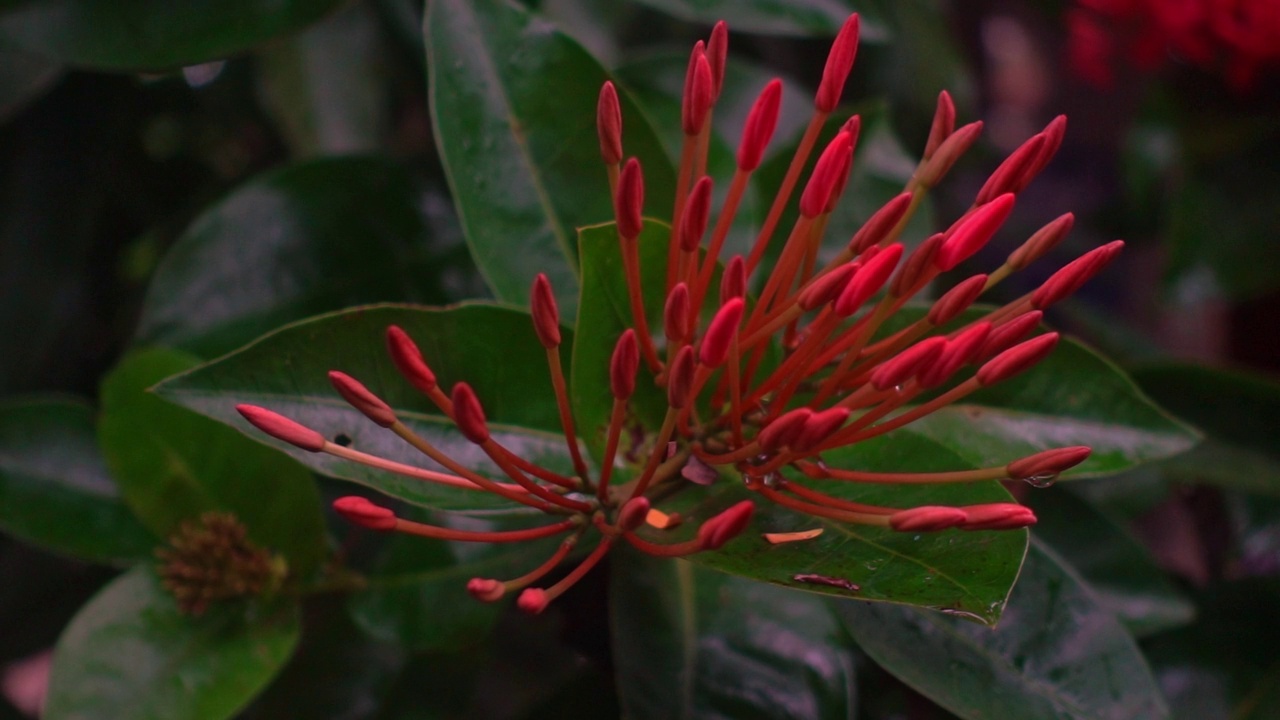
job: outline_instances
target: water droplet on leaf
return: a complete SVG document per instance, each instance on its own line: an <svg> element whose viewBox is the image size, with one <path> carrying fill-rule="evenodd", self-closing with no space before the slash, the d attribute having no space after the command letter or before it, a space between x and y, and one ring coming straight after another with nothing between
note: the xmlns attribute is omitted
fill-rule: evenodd
<svg viewBox="0 0 1280 720"><path fill-rule="evenodd" d="M1026 477L1024 480L1027 484L1037 488L1046 488L1052 486L1059 476L1055 473L1046 473Z"/></svg>

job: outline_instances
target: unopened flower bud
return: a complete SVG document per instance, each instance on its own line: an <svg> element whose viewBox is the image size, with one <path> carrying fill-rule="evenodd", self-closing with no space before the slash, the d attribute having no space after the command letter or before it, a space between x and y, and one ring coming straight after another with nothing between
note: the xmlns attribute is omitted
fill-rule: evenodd
<svg viewBox="0 0 1280 720"><path fill-rule="evenodd" d="M715 97L713 73L700 40L691 56L682 103L682 125L685 136L694 136L699 134Z"/></svg>
<svg viewBox="0 0 1280 720"><path fill-rule="evenodd" d="M327 440L319 433L279 414L258 406L247 404L239 404L235 408L247 421L266 434L310 452L320 452L324 447Z"/></svg>
<svg viewBox="0 0 1280 720"><path fill-rule="evenodd" d="M390 427L398 421L394 412L386 403L371 392L362 384L350 376L339 371L330 371L328 375L330 382L337 392L353 407L359 411L372 421L382 427Z"/></svg>
<svg viewBox="0 0 1280 720"><path fill-rule="evenodd" d="M522 611L528 614L536 615L543 612L549 604L550 600L544 590L540 588L525 588L517 599L517 607Z"/></svg>
<svg viewBox="0 0 1280 720"><path fill-rule="evenodd" d="M935 532L963 525L967 518L966 513L958 508L941 506L922 506L900 511L890 516L889 520L891 529L901 532Z"/></svg>
<svg viewBox="0 0 1280 720"><path fill-rule="evenodd" d="M803 453L815 447L825 440L843 426L850 416L849 409L836 406L823 411L813 413L805 422L791 444L793 450Z"/></svg>
<svg viewBox="0 0 1280 720"><path fill-rule="evenodd" d="M1063 267L1042 284L1032 295L1032 306L1038 309L1044 309L1077 291L1081 286L1108 265L1124 247L1124 241L1118 240L1094 249Z"/></svg>
<svg viewBox="0 0 1280 720"><path fill-rule="evenodd" d="M1027 186L1047 165L1052 159L1060 147L1065 134L1067 119L1065 115L1059 115L1052 120L1040 134L1046 139L1033 161L1014 186L1013 192L1019 192Z"/></svg>
<svg viewBox="0 0 1280 720"><path fill-rule="evenodd" d="M740 255L735 255L726 266L721 282L719 298L722 306L734 298L744 298L746 291L746 271L744 258Z"/></svg>
<svg viewBox="0 0 1280 720"><path fill-rule="evenodd" d="M726 23L722 19L714 25L706 47L706 55L711 71L713 83L713 97L718 99L722 91L727 60L728 42L728 32Z"/></svg>
<svg viewBox="0 0 1280 720"><path fill-rule="evenodd" d="M818 160L801 196L800 211L803 216L810 219L815 218L823 212L831 195L839 181L839 177L842 172L847 173L846 165L852 145L852 135L847 132L839 132L826 147Z"/></svg>
<svg viewBox="0 0 1280 720"><path fill-rule="evenodd" d="M987 362L980 368L976 376L979 383L983 386L989 386L1017 375L1030 368L1048 356L1057 344L1059 337L1058 333L1048 333L1023 342L1008 349Z"/></svg>
<svg viewBox="0 0 1280 720"><path fill-rule="evenodd" d="M453 406L455 421L459 429L468 440L476 444L482 444L488 440L490 436L482 406L470 385L464 382L458 382L453 388L451 398Z"/></svg>
<svg viewBox="0 0 1280 720"><path fill-rule="evenodd" d="M988 276L984 274L979 274L966 279L941 296L931 307L926 317L928 322L934 326L941 326L951 321L975 302L984 289Z"/></svg>
<svg viewBox="0 0 1280 720"><path fill-rule="evenodd" d="M906 349L884 362L873 371L869 381L873 388L881 392L901 385L915 375L923 368L927 368L937 360L947 345L947 339L941 335L925 339Z"/></svg>
<svg viewBox="0 0 1280 720"><path fill-rule="evenodd" d="M1074 223L1074 214L1066 213L1042 227L1012 253L1007 257L1006 264L1015 271L1024 269L1036 260L1043 256L1065 238L1072 228Z"/></svg>
<svg viewBox="0 0 1280 720"><path fill-rule="evenodd" d="M505 584L497 580L484 578L471 578L466 585L467 592L477 600L488 603L495 602L503 597L505 593Z"/></svg>
<svg viewBox="0 0 1280 720"><path fill-rule="evenodd" d="M991 323L983 321L959 333L955 338L949 340L937 360L919 374L919 382L922 387L929 388L937 387L945 382L960 368L972 360L991 331Z"/></svg>
<svg viewBox="0 0 1280 720"><path fill-rule="evenodd" d="M899 243L895 243L878 252L857 270L838 296L834 304L834 312L843 317L848 317L854 314L862 305L882 288L889 279L902 257L905 248Z"/></svg>
<svg viewBox="0 0 1280 720"><path fill-rule="evenodd" d="M754 171L759 165L775 130L780 110L781 81L775 78L766 85L753 105L747 117L737 155L737 164L739 169L745 172Z"/></svg>
<svg viewBox="0 0 1280 720"><path fill-rule="evenodd" d="M814 415L814 411L806 407L800 407L784 413L760 430L756 438L763 452L767 453L776 451L793 444L805 426Z"/></svg>
<svg viewBox="0 0 1280 720"><path fill-rule="evenodd" d="M606 81L601 88L597 106L597 128L601 155L606 165L615 165L621 162L623 156L622 135L622 120L620 106L615 87L611 81Z"/></svg>
<svg viewBox="0 0 1280 720"><path fill-rule="evenodd" d="M1041 134L1037 134L1026 141L1005 159L989 177L980 190L974 201L976 205L984 205L1004 193L1015 193L1022 189L1019 182L1033 165L1047 139Z"/></svg>
<svg viewBox="0 0 1280 720"><path fill-rule="evenodd" d="M733 298L724 304L712 319L702 340L699 355L700 363L709 368L716 368L724 363L731 348L731 344L738 331L745 308L745 301L741 298Z"/></svg>
<svg viewBox="0 0 1280 720"><path fill-rule="evenodd" d="M552 288L548 279L545 274L539 273L535 278L531 291L531 313L535 330L540 343L547 349L555 349L561 344L561 337L558 308Z"/></svg>
<svg viewBox="0 0 1280 720"><path fill-rule="evenodd" d="M797 301L802 310L807 312L834 300L838 297L855 273L861 268L861 263L855 261L838 266L826 274L816 279L798 295Z"/></svg>
<svg viewBox="0 0 1280 720"><path fill-rule="evenodd" d="M425 394L434 390L437 384L437 378L427 365L418 347L402 329L395 325L387 327L386 338L389 355L398 370L416 389Z"/></svg>
<svg viewBox="0 0 1280 720"><path fill-rule="evenodd" d="M644 183L642 170L639 161L635 158L630 158L624 165L620 174L615 205L617 228L621 237L627 240L632 240L638 237L643 227L642 219L644 195Z"/></svg>
<svg viewBox="0 0 1280 720"><path fill-rule="evenodd" d="M1014 503L994 503L988 504L968 506L961 508L966 515L966 520L960 527L966 531L978 530L1004 530L1024 528L1036 524L1037 519L1034 513L1030 508Z"/></svg>
<svg viewBox="0 0 1280 720"><path fill-rule="evenodd" d="M389 509L375 504L363 497L357 496L346 496L336 499L331 506L348 521L366 528L382 531L394 529L396 525L396 515Z"/></svg>
<svg viewBox="0 0 1280 720"><path fill-rule="evenodd" d="M1040 323L1044 313L1038 311L1033 311L1019 315L994 328L977 355L981 359L989 358L1004 351L1023 339Z"/></svg>
<svg viewBox="0 0 1280 720"><path fill-rule="evenodd" d="M702 176L694 186L689 196L681 219L680 238L681 249L686 252L692 252L698 248L704 236L709 219L713 182L709 176Z"/></svg>
<svg viewBox="0 0 1280 720"><path fill-rule="evenodd" d="M632 498L625 503L619 512L617 524L624 531L633 532L643 525L651 508L651 503L646 497L641 496Z"/></svg>
<svg viewBox="0 0 1280 720"><path fill-rule="evenodd" d="M960 127L944 140L919 171L918 181L926 187L935 187L939 182L962 156L973 146L981 132L984 125L980 120Z"/></svg>
<svg viewBox="0 0 1280 720"><path fill-rule="evenodd" d="M955 228L945 239L934 257L933 263L942 271L948 271L986 245L1009 216L1013 208L1015 196L1010 193L1006 193L981 206Z"/></svg>
<svg viewBox="0 0 1280 720"><path fill-rule="evenodd" d="M914 292L928 276L934 266L934 259L938 250L946 236L940 232L928 238L918 246L907 259L891 283L890 292L894 297L902 297L907 296Z"/></svg>
<svg viewBox="0 0 1280 720"><path fill-rule="evenodd" d="M691 301L686 283L681 282L676 284L668 295L664 308L664 333L669 343L680 343L687 342L692 331L690 324L691 313L690 306Z"/></svg>
<svg viewBox="0 0 1280 720"><path fill-rule="evenodd" d="M1009 479L1023 480L1028 478L1049 476L1055 477L1085 461L1091 455L1091 448L1086 446L1073 446L1046 450L1014 461L1005 466Z"/></svg>
<svg viewBox="0 0 1280 720"><path fill-rule="evenodd" d="M705 522L698 530L697 536L703 550L713 550L718 549L742 532L749 524L754 511L754 503L750 500L743 500Z"/></svg>
<svg viewBox="0 0 1280 720"><path fill-rule="evenodd" d="M859 32L859 16L855 13L848 17L834 41L828 56L818 90L815 96L815 106L820 112L831 113L839 103L843 89L854 62L858 46Z"/></svg>
<svg viewBox="0 0 1280 720"><path fill-rule="evenodd" d="M955 128L956 110L950 94L944 89L939 95L930 131L924 152L922 157L927 160L931 158L941 144L953 133Z"/></svg>
<svg viewBox="0 0 1280 720"><path fill-rule="evenodd" d="M889 201L874 213L855 234L848 245L849 251L855 254L861 253L871 246L877 245L888 236L901 220L910 206L913 194L909 192L904 192Z"/></svg>
<svg viewBox="0 0 1280 720"><path fill-rule="evenodd" d="M630 398L634 391L639 364L639 352L635 330L628 328L620 337L615 346L610 363L610 387L615 398L624 401Z"/></svg>
<svg viewBox="0 0 1280 720"><path fill-rule="evenodd" d="M856 114L842 128L842 132L849 132L851 139L849 149L844 158L841 166L835 175L835 183L827 199L823 212L828 214L834 212L849 180L853 162L853 149L856 144L858 135L860 131L860 118Z"/></svg>
<svg viewBox="0 0 1280 720"><path fill-rule="evenodd" d="M686 345L679 350L668 371L668 384L667 389L669 406L674 409L682 409L689 400L693 388L694 372L696 368L693 347Z"/></svg>

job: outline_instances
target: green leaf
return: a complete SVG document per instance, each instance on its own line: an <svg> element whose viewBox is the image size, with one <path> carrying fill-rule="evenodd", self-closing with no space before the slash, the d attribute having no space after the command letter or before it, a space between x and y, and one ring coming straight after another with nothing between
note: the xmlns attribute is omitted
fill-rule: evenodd
<svg viewBox="0 0 1280 720"><path fill-rule="evenodd" d="M41 57L10 48L5 48L0 51L0 124L6 121L21 111L26 105L47 91L62 74L62 67Z"/></svg>
<svg viewBox="0 0 1280 720"><path fill-rule="evenodd" d="M295 577L305 578L319 563L327 549L318 492L308 472L296 463L248 440L233 430L171 404L147 390L158 381L198 365L197 358L174 350L150 349L127 355L103 382L101 418L98 435L107 463L125 498L143 524L160 537L168 536L180 522L210 510L232 511L247 527L250 539L264 547L284 554Z"/></svg>
<svg viewBox="0 0 1280 720"><path fill-rule="evenodd" d="M1137 637L1150 635L1186 624L1192 620L1195 610L1189 599L1173 585L1143 546L1117 521L1087 502L1066 491L1054 489L1031 492L1027 503L1035 510L1038 520L1032 534L1057 552L1081 574L1095 594L1099 605L1111 612Z"/></svg>
<svg viewBox="0 0 1280 720"><path fill-rule="evenodd" d="M595 129L595 108L600 86L608 77L603 68L575 42L546 21L505 0L431 0L425 21L431 110L437 143L472 254L498 299L525 305L534 274L542 272L550 277L565 318L575 318L577 302L577 261L574 234L577 227L611 219L613 210ZM625 149L644 163L647 196L666 205L674 190L674 171L644 116L624 93L620 98L625 126Z"/></svg>
<svg viewBox="0 0 1280 720"><path fill-rule="evenodd" d="M701 522L738 501L756 497L756 513L750 526L736 539L718 551L690 556L690 561L728 573L788 587L848 598L909 604L959 615L971 620L994 625L1000 616L1026 550L1026 531L903 533L883 528L847 524L800 514L780 507L746 490L742 483L722 481L713 486L688 490L660 506L665 512L676 511L685 519L681 527L664 532L645 527L640 533L653 542L669 543L689 539ZM898 486L790 479L842 499L881 506L906 508L924 505L963 505L1013 501L1011 496L996 482L964 484ZM823 455L829 466L891 472L911 462L924 471L965 468L964 461L939 444L906 428L892 435L849 446ZM811 540L772 545L761 534L795 532L821 528L822 534Z"/></svg>
<svg viewBox="0 0 1280 720"><path fill-rule="evenodd" d="M52 720L75 718L149 719L156 718L216 720L233 716L269 682L291 655L299 634L297 606L287 605L246 609L235 605L215 606L198 619L183 615L147 567L139 567L113 581L82 609L58 640L49 681L48 703L43 716Z"/></svg>
<svg viewBox="0 0 1280 720"><path fill-rule="evenodd" d="M367 633L376 638L395 642L417 651L449 651L472 645L487 635L503 608L503 604L477 602L466 590L467 581L474 577L504 579L524 575L551 556L563 538L532 542L494 544L441 542L399 535L387 543L370 575L367 589L351 597L350 606L354 618ZM518 525L456 516L451 518L435 515L428 522L457 529L479 531L515 529Z"/></svg>
<svg viewBox="0 0 1280 720"><path fill-rule="evenodd" d="M879 664L923 694L964 719L997 718L1004 720L1059 718L1103 719L1168 718L1169 711L1134 640L1105 608L1101 607L1076 575L1051 552L1034 545L997 630L990 630L938 614L887 605L844 602L832 605L857 643Z"/></svg>
<svg viewBox="0 0 1280 720"><path fill-rule="evenodd" d="M70 64L112 71L174 68L226 57L306 26L340 5L342 0L293 0L281 3L262 3L255 0L192 0L185 2L180 13L171 12L172 6L162 0L134 0L125 5L107 0L30 0L0 12L0 41Z"/></svg>
<svg viewBox="0 0 1280 720"><path fill-rule="evenodd" d="M528 313L506 307L477 303L442 309L390 305L359 307L285 326L235 353L162 384L157 390L163 397L243 431L256 440L284 450L314 471L363 484L410 503L442 510L467 511L522 511L506 500L486 493L432 484L373 469L323 454L309 453L270 439L247 424L233 408L244 402L267 407L319 431L330 440L347 440L353 448L419 467L436 467L430 460L344 403L328 382L327 372L336 369L353 375L392 406L406 424L462 464L491 477L505 477L476 446L465 439L455 426L401 377L385 351L385 328L398 324L415 339L446 392L458 381L471 382L482 403L495 439L523 457L553 470L573 472L559 422L544 349L537 340ZM562 355L566 355L573 336L565 329Z"/></svg>
<svg viewBox="0 0 1280 720"><path fill-rule="evenodd" d="M443 289L448 273L461 263L448 259L461 248L461 239L442 195L426 191L404 167L380 158L329 158L294 164L248 182L198 217L166 255L151 284L143 308L138 337L143 342L172 345L208 356L225 353L284 323L315 314L373 301L443 302L453 298Z"/></svg>
<svg viewBox="0 0 1280 720"><path fill-rule="evenodd" d="M821 598L732 577L679 561L656 559L629 551L613 555L610 596L614 654L624 712L630 718L844 718L853 716L855 679L852 654L839 624Z"/></svg>
<svg viewBox="0 0 1280 720"><path fill-rule="evenodd" d="M722 19L730 23L731 30L767 35L831 37L838 31L852 9L861 14L861 32L863 40L882 40L886 38L886 31L880 19L883 15L874 2L861 1L852 4L838 0L639 0L644 4L663 11L686 21L710 24Z"/></svg>
<svg viewBox="0 0 1280 720"><path fill-rule="evenodd" d="M52 550L96 561L134 560L148 555L156 540L134 517L111 479L95 440L92 407L71 398L42 397L8 401L0 405L0 525L5 531Z"/></svg>

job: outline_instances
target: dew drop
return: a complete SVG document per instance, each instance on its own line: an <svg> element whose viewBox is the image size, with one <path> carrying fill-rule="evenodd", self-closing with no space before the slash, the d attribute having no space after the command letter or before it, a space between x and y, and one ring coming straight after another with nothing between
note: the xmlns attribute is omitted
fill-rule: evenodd
<svg viewBox="0 0 1280 720"><path fill-rule="evenodd" d="M1026 477L1024 480L1027 484L1037 488L1047 488L1051 486L1056 482L1058 475L1055 473L1046 473Z"/></svg>

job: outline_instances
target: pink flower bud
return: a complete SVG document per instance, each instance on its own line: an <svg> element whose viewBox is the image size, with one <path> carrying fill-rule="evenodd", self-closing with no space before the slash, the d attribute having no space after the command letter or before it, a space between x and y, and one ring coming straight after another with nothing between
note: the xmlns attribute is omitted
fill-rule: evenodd
<svg viewBox="0 0 1280 720"><path fill-rule="evenodd" d="M643 525L651 508L651 502L645 497L641 496L632 498L625 503L619 512L617 523L623 531L633 532Z"/></svg>
<svg viewBox="0 0 1280 720"><path fill-rule="evenodd" d="M561 341L558 307L549 281L545 274L539 273L535 278L531 292L531 313L535 330L541 344L548 349L555 349L560 345Z"/></svg>
<svg viewBox="0 0 1280 720"><path fill-rule="evenodd" d="M756 438L763 452L774 452L792 444L804 427L814 415L814 411L806 407L800 407L784 413L761 429Z"/></svg>
<svg viewBox="0 0 1280 720"><path fill-rule="evenodd" d="M470 441L476 444L482 444L488 440L490 436L482 406L471 387L466 382L458 382L454 387L451 396L456 424L465 437Z"/></svg>
<svg viewBox="0 0 1280 720"><path fill-rule="evenodd" d="M724 363L730 350L732 340L736 336L745 308L745 301L741 298L733 298L724 304L712 319L702 340L699 356L699 362L709 368L716 368Z"/></svg>
<svg viewBox="0 0 1280 720"><path fill-rule="evenodd" d="M425 394L431 392L437 385L437 378L425 362L419 349L405 331L395 325L387 327L386 338L389 355L399 371L416 389Z"/></svg>
<svg viewBox="0 0 1280 720"><path fill-rule="evenodd" d="M849 149L843 160L841 167L836 173L836 181L824 207L823 212L830 213L835 210L839 200L842 195L850 177L853 161L853 149L856 144L861 125L860 116L854 115L842 128L841 132L849 132L851 139Z"/></svg>
<svg viewBox="0 0 1280 720"><path fill-rule="evenodd" d="M694 354L692 346L685 345L679 350L668 371L668 403L670 407L677 410L682 409L689 400L693 389L694 373L696 368Z"/></svg>
<svg viewBox="0 0 1280 720"><path fill-rule="evenodd" d="M682 250L686 252L692 252L698 248L701 243L708 224L713 186L713 180L708 176L703 176L695 184L688 198L681 220L680 245Z"/></svg>
<svg viewBox="0 0 1280 720"><path fill-rule="evenodd" d="M718 99L722 91L727 60L728 42L728 32L726 24L722 19L714 25L709 39L706 46L706 54L712 75L713 85L713 98Z"/></svg>
<svg viewBox="0 0 1280 720"><path fill-rule="evenodd" d="M943 90L939 95L929 135L923 155L923 158L927 160L932 157L938 148L954 131L956 115L956 110L951 97L947 91Z"/></svg>
<svg viewBox="0 0 1280 720"><path fill-rule="evenodd" d="M1023 177L1034 163L1047 139L1041 134L1037 134L1029 139L1006 158L989 177L975 198L975 205L983 205L1006 193L1015 193L1020 190L1019 183Z"/></svg>
<svg viewBox="0 0 1280 720"><path fill-rule="evenodd" d="M1005 467L1009 478L1021 480L1038 476L1056 476L1085 461L1091 455L1091 448L1084 446L1072 446L1047 450L1011 462Z"/></svg>
<svg viewBox="0 0 1280 720"><path fill-rule="evenodd" d="M1036 260L1042 257L1065 238L1072 228L1074 223L1074 214L1066 213L1042 227L1012 253L1008 257L1006 262L1014 271L1023 269Z"/></svg>
<svg viewBox="0 0 1280 720"><path fill-rule="evenodd" d="M606 81L601 88L597 106L597 128L601 155L606 165L615 165L621 162L623 156L622 135L622 120L619 102L615 87L611 81Z"/></svg>
<svg viewBox="0 0 1280 720"><path fill-rule="evenodd" d="M873 214L861 228L855 233L848 246L849 251L856 254L862 252L872 246L877 245L888 236L891 231L901 221L910 205L913 195L909 192L904 192L888 202Z"/></svg>
<svg viewBox="0 0 1280 720"><path fill-rule="evenodd" d="M1124 241L1117 240L1095 249L1071 262L1059 270L1037 289L1032 296L1032 306L1038 309L1043 309L1072 294L1104 268L1117 256L1124 246Z"/></svg>
<svg viewBox="0 0 1280 720"><path fill-rule="evenodd" d="M636 158L630 158L624 165L620 174L615 205L615 211L618 231L621 237L627 240L633 240L638 237L643 227L644 180L640 163Z"/></svg>
<svg viewBox="0 0 1280 720"><path fill-rule="evenodd" d="M692 331L690 324L690 299L688 287L683 281L673 287L667 298L664 308L664 333L669 343L680 343L687 342Z"/></svg>
<svg viewBox="0 0 1280 720"><path fill-rule="evenodd" d="M700 40L691 56L682 103L682 125L685 136L694 136L700 133L715 96L713 73Z"/></svg>
<svg viewBox="0 0 1280 720"><path fill-rule="evenodd" d="M1034 513L1030 508L1014 503L994 503L990 504L967 506L960 509L966 514L966 520L961 527L965 530L1003 530L1024 528L1035 524L1037 519Z"/></svg>
<svg viewBox="0 0 1280 720"><path fill-rule="evenodd" d="M1047 165L1052 159L1060 147L1065 134L1067 119L1065 115L1059 115L1051 121L1041 133L1045 140L1034 160L1015 184L1013 192L1019 192L1027 186Z"/></svg>
<svg viewBox="0 0 1280 720"><path fill-rule="evenodd" d="M754 512L754 503L750 500L744 500L734 505L717 515L707 520L698 530L697 537L703 550L713 550L718 549L741 533L749 524Z"/></svg>
<svg viewBox="0 0 1280 720"><path fill-rule="evenodd" d="M505 584L497 580L484 578L473 578L468 581L466 588L468 593L477 600L488 603L495 602L503 597L505 593Z"/></svg>
<svg viewBox="0 0 1280 720"><path fill-rule="evenodd" d="M821 443L838 430L849 419L850 411L845 407L833 407L820 412L816 412L807 419L796 437L791 443L792 449L799 453L804 453Z"/></svg>
<svg viewBox="0 0 1280 720"><path fill-rule="evenodd" d="M984 289L988 276L984 274L979 274L966 279L941 296L933 305L927 315L927 320L931 325L940 326L951 321L975 302Z"/></svg>
<svg viewBox="0 0 1280 720"><path fill-rule="evenodd" d="M735 255L727 265L722 276L719 297L722 306L734 298L744 298L746 291L746 271L744 258L740 255Z"/></svg>
<svg viewBox="0 0 1280 720"><path fill-rule="evenodd" d="M823 212L842 172L847 172L846 164L852 145L852 136L847 132L839 132L827 146L819 158L802 194L800 202L800 211L803 216L811 219L816 217Z"/></svg>
<svg viewBox="0 0 1280 720"><path fill-rule="evenodd" d="M960 526L968 519L966 513L958 508L941 506L923 506L900 511L890 516L889 520L891 529L901 532L934 532Z"/></svg>
<svg viewBox="0 0 1280 720"><path fill-rule="evenodd" d="M321 434L296 422L274 412L258 406L247 404L239 404L235 408L247 421L266 434L310 452L320 452L327 442Z"/></svg>
<svg viewBox="0 0 1280 720"><path fill-rule="evenodd" d="M630 398L634 391L639 364L639 352L635 330L628 328L620 337L615 346L610 363L610 387L615 398L624 401Z"/></svg>
<svg viewBox="0 0 1280 720"><path fill-rule="evenodd" d="M859 35L859 18L856 13L849 16L836 37L829 53L818 90L815 97L815 106L820 112L829 113L838 105L843 89L856 57Z"/></svg>
<svg viewBox="0 0 1280 720"><path fill-rule="evenodd" d="M1027 336L1041 321L1043 314L1039 311L1032 311L1017 316L993 329L978 354L977 358L989 358L1007 349Z"/></svg>
<svg viewBox="0 0 1280 720"><path fill-rule="evenodd" d="M869 379L873 388L879 391L884 391L901 385L922 369L928 367L937 360L947 345L947 338L940 336L934 336L921 341L899 353L876 368Z"/></svg>
<svg viewBox="0 0 1280 720"><path fill-rule="evenodd" d="M969 149L975 143L983 128L983 123L978 121L959 128L944 140L920 170L918 176L920 183L927 187L934 187Z"/></svg>
<svg viewBox="0 0 1280 720"><path fill-rule="evenodd" d="M1057 344L1059 337L1058 333L1048 333L1023 342L1006 350L982 366L975 377L982 386L989 386L1017 375L1030 368L1048 356Z"/></svg>
<svg viewBox="0 0 1280 720"><path fill-rule="evenodd" d="M780 109L781 81L775 78L768 83L757 98L747 117L737 155L737 164L739 169L745 172L754 171L760 164L763 154L775 131Z"/></svg>
<svg viewBox="0 0 1280 720"><path fill-rule="evenodd" d="M945 235L940 232L929 237L915 249L905 262L890 286L890 292L895 297L903 297L912 293L931 271L937 251L945 239Z"/></svg>
<svg viewBox="0 0 1280 720"><path fill-rule="evenodd" d="M869 299L885 285L902 257L904 249L900 243L895 243L878 252L855 273L835 301L834 312L843 317L851 316Z"/></svg>
<svg viewBox="0 0 1280 720"><path fill-rule="evenodd" d="M972 360L991 331L991 323L983 321L959 333L955 338L949 340L938 359L930 366L919 374L919 384L926 388L936 387L944 383L960 368Z"/></svg>
<svg viewBox="0 0 1280 720"><path fill-rule="evenodd" d="M330 371L328 375L330 382L337 392L353 407L359 411L372 421L382 427L390 427L398 421L394 412L386 403L371 392L362 384L347 374L337 371Z"/></svg>
<svg viewBox="0 0 1280 720"><path fill-rule="evenodd" d="M370 529L384 531L394 529L396 525L396 515L390 509L377 505L362 497L356 496L345 496L335 500L332 505L335 511L354 524Z"/></svg>
<svg viewBox="0 0 1280 720"><path fill-rule="evenodd" d="M520 595L517 600L517 607L522 611L528 614L535 615L542 613L551 602L544 589L538 588L526 588Z"/></svg>
<svg viewBox="0 0 1280 720"><path fill-rule="evenodd" d="M943 242L934 258L934 263L940 270L948 271L964 260L970 257L986 244L1007 219L1013 208L1015 195L1008 193L996 198L980 207L954 229Z"/></svg>
<svg viewBox="0 0 1280 720"><path fill-rule="evenodd" d="M861 263L855 261L841 265L815 280L799 294L797 301L802 310L807 312L835 300L861 266Z"/></svg>

